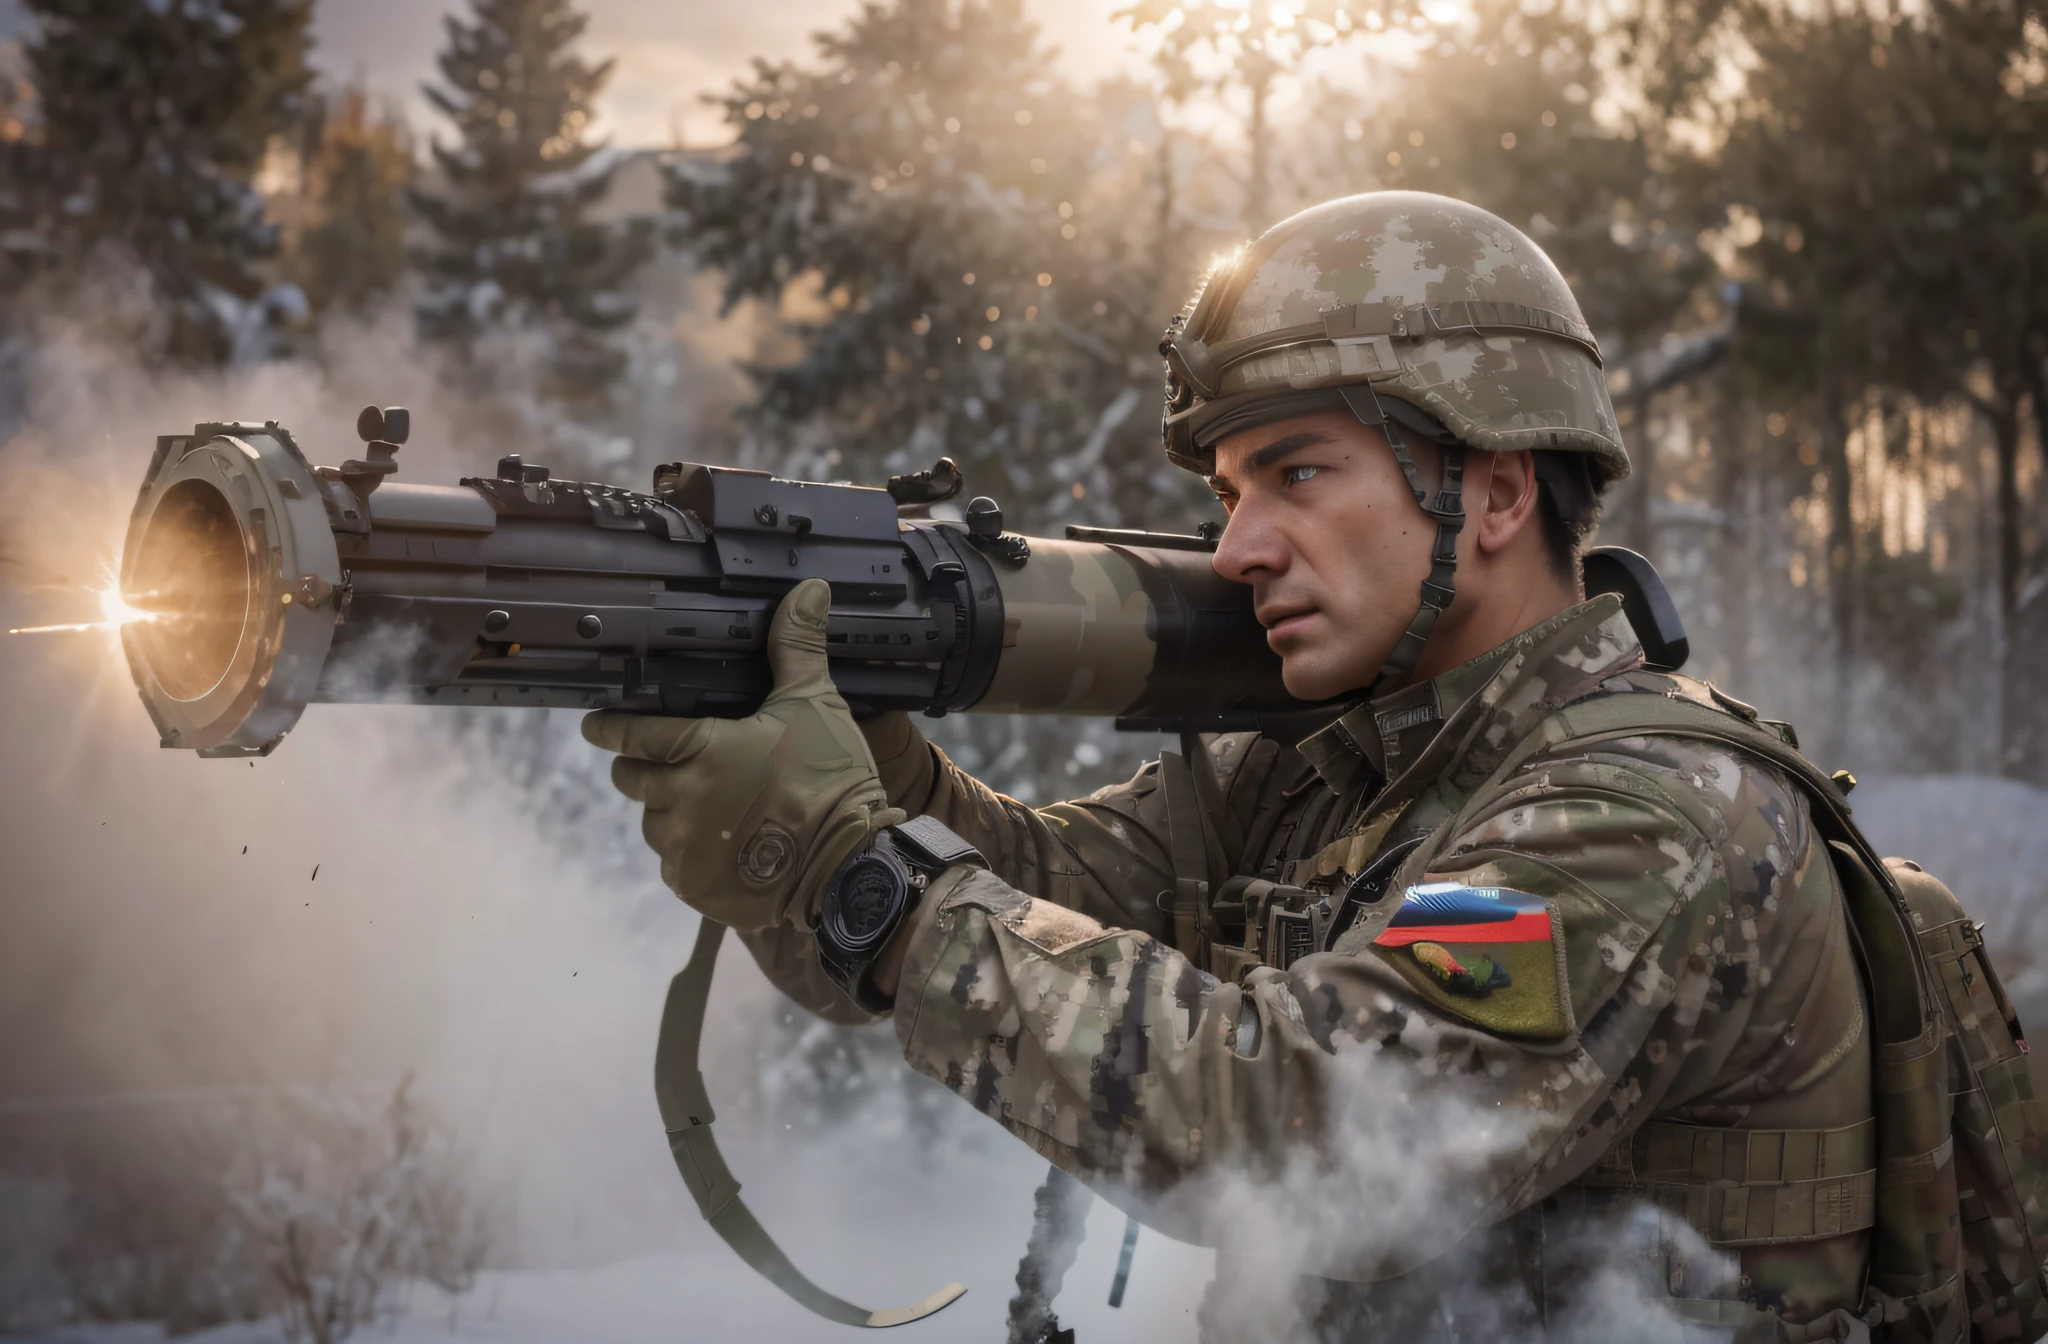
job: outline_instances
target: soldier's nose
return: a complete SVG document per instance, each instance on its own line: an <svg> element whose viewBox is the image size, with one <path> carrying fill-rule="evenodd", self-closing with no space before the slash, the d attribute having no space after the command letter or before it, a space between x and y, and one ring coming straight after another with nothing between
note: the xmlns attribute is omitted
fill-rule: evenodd
<svg viewBox="0 0 2048 1344"><path fill-rule="evenodd" d="M1264 526L1255 512L1240 504L1227 522L1212 561L1213 570L1223 579L1247 584L1263 574L1276 574L1285 570L1285 548L1271 528Z"/></svg>

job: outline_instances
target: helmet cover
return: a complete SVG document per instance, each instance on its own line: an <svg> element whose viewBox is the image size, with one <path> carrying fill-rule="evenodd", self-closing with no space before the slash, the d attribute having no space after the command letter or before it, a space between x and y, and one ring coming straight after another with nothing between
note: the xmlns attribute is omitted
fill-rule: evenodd
<svg viewBox="0 0 2048 1344"><path fill-rule="evenodd" d="M1589 454L1596 488L1629 472L1595 340L1562 274L1534 241L1498 217L1465 202L1427 193L1386 191L1344 197L1307 210L1276 225L1212 273L1189 314L1175 320L1160 348L1167 361L1166 449L1175 464L1204 475L1213 473L1215 439L1253 422L1269 400L1275 413L1323 401L1306 393L1363 385L1377 398L1402 400L1438 419L1464 444L1482 451L1550 450Z"/></svg>

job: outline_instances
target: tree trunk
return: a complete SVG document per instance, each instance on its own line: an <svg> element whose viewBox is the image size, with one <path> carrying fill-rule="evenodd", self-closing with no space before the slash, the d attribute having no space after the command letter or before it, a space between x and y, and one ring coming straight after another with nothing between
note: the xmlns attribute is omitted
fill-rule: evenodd
<svg viewBox="0 0 2048 1344"><path fill-rule="evenodd" d="M1174 156L1174 140L1172 131L1162 123L1156 159L1158 182L1156 206L1156 228L1161 239L1172 237L1176 205L1176 178Z"/></svg>
<svg viewBox="0 0 2048 1344"><path fill-rule="evenodd" d="M1709 567L1719 582L1718 604L1723 627L1717 640L1727 660L1728 683L1738 696L1754 692L1750 671L1750 648L1754 594L1756 511L1752 506L1754 476L1751 459L1760 425L1758 416L1725 391L1719 378L1708 384L1716 435L1716 501L1722 513L1722 532L1712 544L1724 558ZM1708 669L1700 668L1693 675L1706 675Z"/></svg>
<svg viewBox="0 0 2048 1344"><path fill-rule="evenodd" d="M1996 509L1998 536L1998 579L2001 617L2009 622L2016 607L2022 581L2022 520L2018 481L2018 461L2020 446L2020 420L2016 409L1985 409L1985 415L1994 433L1996 457Z"/></svg>
<svg viewBox="0 0 2048 1344"><path fill-rule="evenodd" d="M2018 487L2021 419L2017 414L1992 420L1997 442L1996 504L1999 535L1999 590L2002 640L2000 712L1997 737L2000 773L2008 777L2048 786L2048 707L2039 691L2042 665L2048 660L2048 596L2031 590L2029 557L2022 532L2024 515ZM2048 455L2048 370L2035 368L2029 396L2037 452Z"/></svg>
<svg viewBox="0 0 2048 1344"><path fill-rule="evenodd" d="M1829 697L1829 749L1838 756L1846 756L1849 748L1849 729L1856 654L1854 577L1855 545L1851 478L1848 458L1845 397L1839 385L1831 383L1824 387L1822 398L1820 457L1827 479L1828 530L1826 548L1826 570L1829 607L1834 628L1835 668L1833 693Z"/></svg>
<svg viewBox="0 0 2048 1344"><path fill-rule="evenodd" d="M1652 513L1656 484L1656 459L1654 442L1649 433L1650 396L1638 394L1630 397L1627 403L1630 430L1636 446L1631 472L1634 495L1623 544L1655 562L1653 550L1655 526Z"/></svg>
<svg viewBox="0 0 2048 1344"><path fill-rule="evenodd" d="M1269 222L1270 198L1269 175L1270 169L1268 107L1273 78L1272 62L1261 54L1255 54L1248 63L1244 75L1250 106L1248 123L1249 155L1249 175L1246 200L1246 222L1254 233L1262 232Z"/></svg>

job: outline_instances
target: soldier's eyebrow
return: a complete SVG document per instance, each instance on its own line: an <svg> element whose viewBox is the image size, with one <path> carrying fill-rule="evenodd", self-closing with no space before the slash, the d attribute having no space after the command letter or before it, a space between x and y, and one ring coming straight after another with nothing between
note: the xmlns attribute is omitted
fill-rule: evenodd
<svg viewBox="0 0 2048 1344"><path fill-rule="evenodd" d="M1318 430L1304 430L1285 436L1254 451L1244 460L1243 469L1246 476L1253 476L1300 450L1333 441L1328 434ZM1208 478L1213 489L1234 489L1228 477L1217 474Z"/></svg>

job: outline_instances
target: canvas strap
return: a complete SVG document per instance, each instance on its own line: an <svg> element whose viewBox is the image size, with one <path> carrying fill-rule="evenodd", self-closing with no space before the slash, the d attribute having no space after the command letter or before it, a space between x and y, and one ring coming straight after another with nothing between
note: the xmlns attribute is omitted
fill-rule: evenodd
<svg viewBox="0 0 2048 1344"><path fill-rule="evenodd" d="M855 1305L816 1286L796 1268L739 1197L740 1185L723 1158L711 1129L715 1116L699 1066L699 1052L710 986L725 925L704 918L688 963L671 981L656 1046L655 1092L674 1161L705 1219L740 1258L810 1312L843 1325L876 1328L903 1324L930 1316L963 1295L965 1288L956 1282L909 1306L872 1310Z"/></svg>

